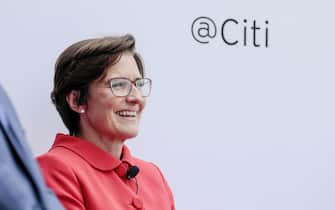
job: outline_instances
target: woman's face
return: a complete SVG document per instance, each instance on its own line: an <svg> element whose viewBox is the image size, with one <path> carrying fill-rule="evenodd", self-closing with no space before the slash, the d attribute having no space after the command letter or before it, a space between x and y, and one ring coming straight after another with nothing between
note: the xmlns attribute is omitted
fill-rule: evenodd
<svg viewBox="0 0 335 210"><path fill-rule="evenodd" d="M132 81L142 77L137 66L132 54L128 53L124 53L117 63L111 66L106 69L106 75L103 80L99 80L95 81L90 85L89 90L86 107L84 120L86 120L89 125L98 136L105 137L116 140L123 140L134 137L137 135L139 127L140 117L145 105L145 98L143 98L138 90L133 86L128 96L120 97L114 95L108 85L107 81L113 78L120 77L127 78Z"/></svg>

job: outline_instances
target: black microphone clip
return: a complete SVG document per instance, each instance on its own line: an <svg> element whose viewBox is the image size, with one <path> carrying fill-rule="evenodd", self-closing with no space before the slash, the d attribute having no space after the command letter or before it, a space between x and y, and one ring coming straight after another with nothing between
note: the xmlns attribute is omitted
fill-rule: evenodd
<svg viewBox="0 0 335 210"><path fill-rule="evenodd" d="M134 165L135 166L130 166L127 171L126 174L127 179L129 180L136 177L136 176L139 172L139 168L138 167Z"/></svg>

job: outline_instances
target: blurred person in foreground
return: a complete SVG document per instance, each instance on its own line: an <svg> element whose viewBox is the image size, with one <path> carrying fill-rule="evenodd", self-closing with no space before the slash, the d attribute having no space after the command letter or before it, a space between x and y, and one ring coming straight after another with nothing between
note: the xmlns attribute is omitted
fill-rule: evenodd
<svg viewBox="0 0 335 210"><path fill-rule="evenodd" d="M118 210L135 209L158 210L175 210L172 193L166 181L159 168L152 163L141 160L131 155L128 147L124 144L126 140L137 136L142 112L151 90L151 80L145 77L143 64L139 54L135 52L135 38L130 35L99 38L80 41L68 47L60 56L55 64L54 86L51 97L54 104L70 134L57 134L53 145L47 153L37 158L48 185L54 190L65 207L70 210Z"/></svg>
<svg viewBox="0 0 335 210"><path fill-rule="evenodd" d="M28 145L24 132L13 105L5 91L0 84L0 210L64 210L57 198L51 190L47 188L38 166Z"/></svg>

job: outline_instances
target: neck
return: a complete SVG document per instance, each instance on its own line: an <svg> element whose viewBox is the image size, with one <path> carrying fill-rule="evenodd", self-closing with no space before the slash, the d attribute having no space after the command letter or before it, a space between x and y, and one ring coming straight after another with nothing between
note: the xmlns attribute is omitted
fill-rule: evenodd
<svg viewBox="0 0 335 210"><path fill-rule="evenodd" d="M102 135L98 133L93 129L90 129L86 127L85 129L81 129L81 131L78 135L78 137L79 137L94 144L114 157L118 159L120 159L122 154L123 140L112 138L105 136Z"/></svg>

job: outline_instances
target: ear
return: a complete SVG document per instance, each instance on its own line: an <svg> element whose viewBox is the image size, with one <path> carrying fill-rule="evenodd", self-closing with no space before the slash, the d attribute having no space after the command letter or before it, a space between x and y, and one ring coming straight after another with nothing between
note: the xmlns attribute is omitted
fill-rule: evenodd
<svg viewBox="0 0 335 210"><path fill-rule="evenodd" d="M70 108L75 112L80 113L78 114L85 113L86 107L85 105L79 105L78 103L80 95L80 92L75 90L72 90L66 97L67 102Z"/></svg>

